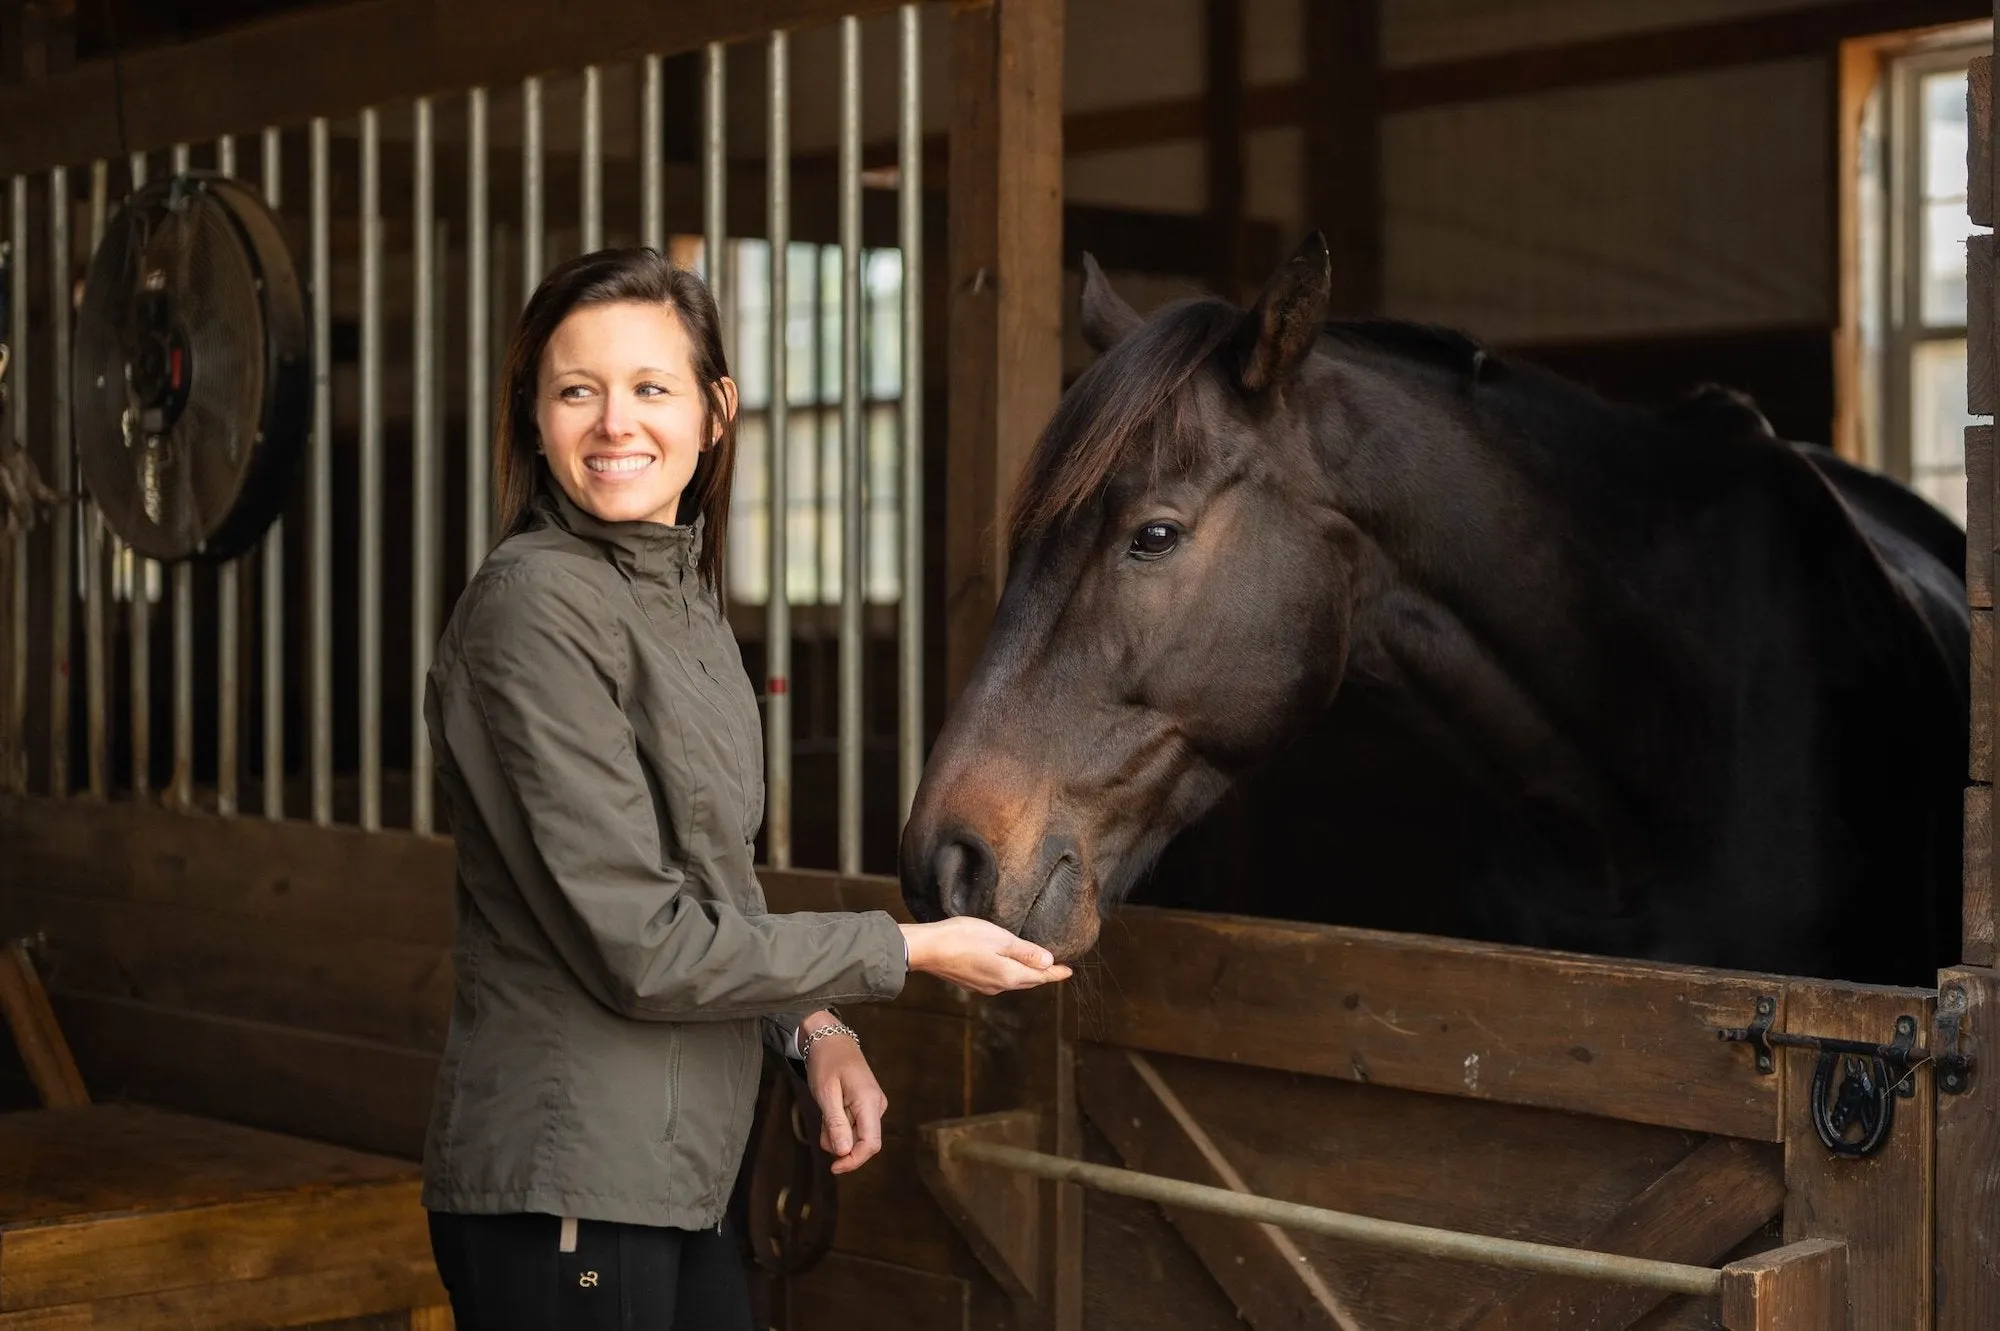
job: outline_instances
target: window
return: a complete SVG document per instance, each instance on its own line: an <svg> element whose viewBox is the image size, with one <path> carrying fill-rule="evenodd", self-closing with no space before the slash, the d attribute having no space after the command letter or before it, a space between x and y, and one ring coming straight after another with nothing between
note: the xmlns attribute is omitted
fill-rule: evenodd
<svg viewBox="0 0 2000 1331"><path fill-rule="evenodd" d="M841 254L838 247L795 242L788 250L788 290L783 293L787 352L787 549L786 589L795 605L839 604L842 586L841 331ZM900 251L881 248L862 252L862 431L864 439L864 598L873 604L893 603L900 598L902 326L902 268ZM763 604L769 596L770 452L771 361L767 330L773 302L769 243L762 240L730 241L731 276L725 325L733 342L731 361L741 396L737 468L731 515L730 598L738 604Z"/></svg>
<svg viewBox="0 0 2000 1331"><path fill-rule="evenodd" d="M1963 430L1973 423L1966 411L1966 240L1978 230L1967 219L1967 65L1971 57L1991 48L1987 33L1969 41L1962 31L1950 45L1931 44L1889 56L1865 106L1858 139L1857 232L1860 253L1861 439L1864 460L1902 479L1963 524L1966 514Z"/></svg>

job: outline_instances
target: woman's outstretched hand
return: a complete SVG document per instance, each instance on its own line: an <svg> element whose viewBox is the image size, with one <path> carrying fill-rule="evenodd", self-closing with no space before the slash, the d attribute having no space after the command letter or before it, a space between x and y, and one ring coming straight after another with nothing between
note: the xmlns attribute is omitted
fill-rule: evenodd
<svg viewBox="0 0 2000 1331"><path fill-rule="evenodd" d="M955 916L938 922L900 925L908 946L910 969L928 973L973 992L990 995L1068 979L1072 972L1068 966L1056 963L1049 950L1019 937L993 922L969 916Z"/></svg>

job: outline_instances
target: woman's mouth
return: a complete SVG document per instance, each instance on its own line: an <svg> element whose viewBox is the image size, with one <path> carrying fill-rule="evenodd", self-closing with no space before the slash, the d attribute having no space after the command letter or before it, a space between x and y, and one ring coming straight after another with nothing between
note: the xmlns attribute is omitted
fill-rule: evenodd
<svg viewBox="0 0 2000 1331"><path fill-rule="evenodd" d="M650 455L622 455L618 456L592 456L585 459L586 468L596 474L614 476L628 476L642 471L651 466L654 460Z"/></svg>

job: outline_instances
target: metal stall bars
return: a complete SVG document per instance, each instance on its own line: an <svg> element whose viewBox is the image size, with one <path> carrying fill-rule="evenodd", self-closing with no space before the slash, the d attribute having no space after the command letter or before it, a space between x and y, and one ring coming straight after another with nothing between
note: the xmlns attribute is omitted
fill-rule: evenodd
<svg viewBox="0 0 2000 1331"><path fill-rule="evenodd" d="M768 220L769 264L769 401L767 411L768 588L766 598L766 859L774 868L789 868L792 860L791 812L792 804L791 620L789 596L789 401L790 93L789 34L779 29L769 36Z"/></svg>

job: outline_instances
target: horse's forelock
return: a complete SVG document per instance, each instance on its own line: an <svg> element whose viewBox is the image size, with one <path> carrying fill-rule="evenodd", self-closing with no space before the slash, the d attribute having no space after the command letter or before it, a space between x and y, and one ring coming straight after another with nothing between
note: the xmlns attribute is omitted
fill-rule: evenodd
<svg viewBox="0 0 2000 1331"><path fill-rule="evenodd" d="M1185 417L1192 403L1183 389L1235 328L1242 312L1217 299L1193 299L1164 308L1084 371L1057 407L1030 458L1012 504L1011 530L1016 543L1044 532L1083 511L1126 469L1145 461L1156 474L1192 464L1202 439Z"/></svg>

